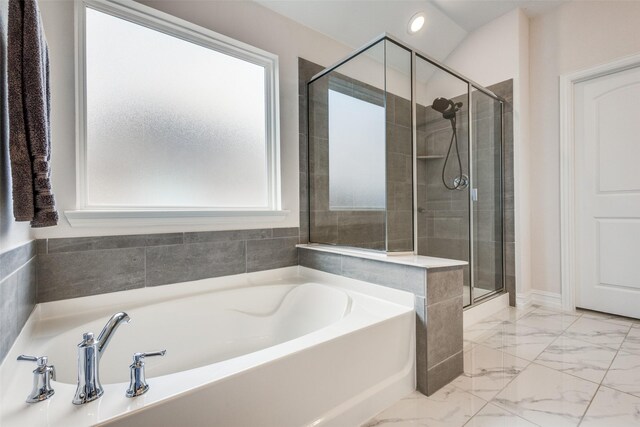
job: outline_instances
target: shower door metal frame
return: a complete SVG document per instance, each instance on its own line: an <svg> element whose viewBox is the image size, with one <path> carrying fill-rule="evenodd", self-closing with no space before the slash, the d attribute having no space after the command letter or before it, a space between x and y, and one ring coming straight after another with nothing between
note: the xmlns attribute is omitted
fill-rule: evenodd
<svg viewBox="0 0 640 427"><path fill-rule="evenodd" d="M491 97L503 103L503 99L494 93L489 89L479 84L473 80L463 75L443 64L421 51L407 45L399 39L387 33L383 34L375 38L350 54L316 74L306 83L308 85L354 58L383 40L387 40L401 47L437 67L451 74L467 83L471 84L477 89ZM412 75L412 84L414 83Z"/></svg>
<svg viewBox="0 0 640 427"><path fill-rule="evenodd" d="M468 108L467 112L468 140L468 179L469 183L467 187L468 191L469 223L469 273L470 301L468 307L472 306L475 302L475 261L474 238L475 225L474 222L474 187L475 183L473 159L473 149L474 143L473 132L474 128L472 119L473 115L473 85L468 81L467 88L467 98ZM465 307L463 303L463 308ZM504 289L504 281L503 286Z"/></svg>
<svg viewBox="0 0 640 427"><path fill-rule="evenodd" d="M417 175L417 165L416 150L417 146L416 97L416 63L419 58L461 80L467 84L468 96L468 151L469 175L469 246L470 304L463 308L468 309L475 305L504 293L506 271L504 238L505 234L504 215L505 211L504 206L504 106L505 100L490 90L421 51L409 46L398 38L387 33L383 33L342 59L313 76L307 83L306 87L308 96L309 85L318 79L328 74L382 41L389 41L410 52L411 56L411 119L413 159L412 165L413 185L413 250L414 254L418 253ZM500 103L500 181L500 212L502 251L502 287L478 298L474 298L475 277L473 238L474 227L473 202L473 186L474 182L472 161L473 133L472 112L473 114L472 97L474 89L479 91L492 98ZM386 72L386 49L385 51L385 74ZM386 92L386 75L385 77L385 94ZM308 141L310 136L307 129ZM310 179L307 184L310 186Z"/></svg>
<svg viewBox="0 0 640 427"><path fill-rule="evenodd" d="M500 198L500 224L502 247L501 267L502 281L502 288L491 291L477 298L474 295L475 286L474 273L475 268L473 263L474 261L473 239L469 239L470 291L470 304L463 308L467 309L482 302L493 298L504 293L506 288L505 284L506 270L505 256L506 256L504 236L505 236L505 228L504 217L505 213L504 204L504 106L505 100L496 95L493 99L500 102L500 157L500 178L499 182L500 186L499 190ZM469 82L468 94L469 110L468 108L469 134L469 148L468 152L469 162L469 188L473 189L474 182L472 156L473 139L472 109L473 111L472 98L474 89L481 89ZM469 200L470 236L473 236L474 226L473 203L474 203L472 190L469 193Z"/></svg>

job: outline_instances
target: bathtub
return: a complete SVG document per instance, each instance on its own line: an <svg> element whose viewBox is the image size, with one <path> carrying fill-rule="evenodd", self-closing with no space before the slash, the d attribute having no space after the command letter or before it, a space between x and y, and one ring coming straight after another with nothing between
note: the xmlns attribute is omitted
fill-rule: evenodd
<svg viewBox="0 0 640 427"><path fill-rule="evenodd" d="M300 267L280 269L60 301L38 305L0 368L0 426L178 426L356 426L415 389L415 319L412 294ZM77 407L71 403L77 380L76 347L85 331L99 333L110 315L125 310L133 321L118 328L100 363L100 378L105 390L103 398ZM44 403L28 404L23 401L31 389L33 364L15 361L18 354L45 355L56 368L55 395ZM146 373L150 389L148 393L133 399L125 397L133 353L167 349L166 356L146 359Z"/></svg>

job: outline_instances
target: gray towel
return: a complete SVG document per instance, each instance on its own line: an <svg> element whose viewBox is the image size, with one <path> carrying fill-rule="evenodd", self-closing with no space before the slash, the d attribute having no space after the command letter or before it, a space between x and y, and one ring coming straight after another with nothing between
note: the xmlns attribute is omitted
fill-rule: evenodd
<svg viewBox="0 0 640 427"><path fill-rule="evenodd" d="M56 225L58 221L58 214L55 208L55 200L51 188L50 171L50 106L48 49L36 0L8 0L8 30L7 53L8 77L9 139L11 167L13 186L13 208L16 221L31 221L31 227L44 227Z"/></svg>

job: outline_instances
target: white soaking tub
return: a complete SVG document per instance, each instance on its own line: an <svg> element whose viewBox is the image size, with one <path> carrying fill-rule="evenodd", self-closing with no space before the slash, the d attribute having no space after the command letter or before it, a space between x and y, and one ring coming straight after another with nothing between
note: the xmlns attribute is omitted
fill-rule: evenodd
<svg viewBox="0 0 640 427"><path fill-rule="evenodd" d="M281 269L121 292L42 304L38 305L0 368L0 426L180 426L357 426L415 388L415 327L413 295L363 282L299 267ZM100 378L105 390L103 397L93 402L78 406L72 404L77 378L77 345L86 331L98 334L110 316L117 311L127 311L132 321L119 327L100 361ZM56 369L55 396L44 402L29 405L24 401L31 388L33 364L15 361L19 354L47 356ZM125 398L133 353L167 349L165 357L148 358L145 364L150 391L137 398Z"/></svg>

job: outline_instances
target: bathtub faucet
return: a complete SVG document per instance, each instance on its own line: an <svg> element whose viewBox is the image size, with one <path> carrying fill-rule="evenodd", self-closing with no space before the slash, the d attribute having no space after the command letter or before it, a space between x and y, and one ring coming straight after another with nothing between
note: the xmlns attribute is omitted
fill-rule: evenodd
<svg viewBox="0 0 640 427"><path fill-rule="evenodd" d="M96 340L92 332L83 333L83 342L78 344L78 382L73 404L79 405L93 401L101 397L104 391L99 379L99 362L104 352L117 328L124 322L130 322L129 316L124 312L120 312L113 315L104 327Z"/></svg>

